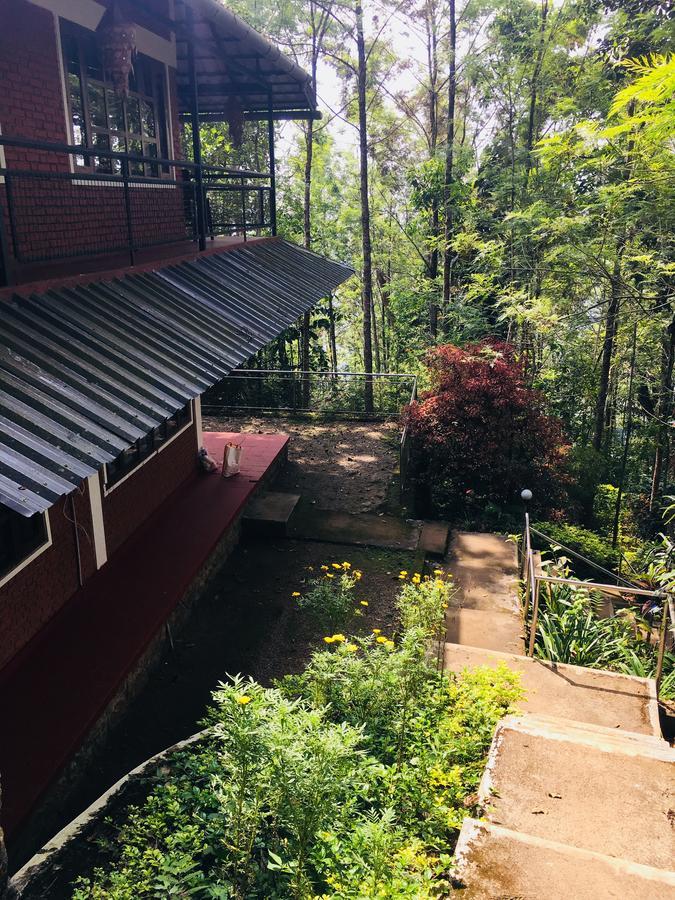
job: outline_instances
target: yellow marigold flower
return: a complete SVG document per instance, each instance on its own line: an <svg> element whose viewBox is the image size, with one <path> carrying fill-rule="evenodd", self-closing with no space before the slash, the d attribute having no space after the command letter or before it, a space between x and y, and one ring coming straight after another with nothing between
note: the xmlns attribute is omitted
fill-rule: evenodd
<svg viewBox="0 0 675 900"><path fill-rule="evenodd" d="M413 584L418 585L420 584L421 580L420 576L415 574L411 580Z"/></svg>
<svg viewBox="0 0 675 900"><path fill-rule="evenodd" d="M339 570L340 569L343 567L340 564L336 563L332 563L332 567Z"/></svg>
<svg viewBox="0 0 675 900"><path fill-rule="evenodd" d="M405 570L401 570L399 574L401 576L406 577L408 574L409 573Z"/></svg>
<svg viewBox="0 0 675 900"><path fill-rule="evenodd" d="M239 705L245 705L251 702L252 697L245 695L241 695L237 696L236 701Z"/></svg>
<svg viewBox="0 0 675 900"><path fill-rule="evenodd" d="M351 653L356 652L358 649L357 645L351 643L345 645L345 651Z"/></svg>
<svg viewBox="0 0 675 900"><path fill-rule="evenodd" d="M333 641L336 642L345 642L346 640L345 636L341 633L340 633L333 635Z"/></svg>
<svg viewBox="0 0 675 900"><path fill-rule="evenodd" d="M342 568L346 569L350 569L352 564L346 561L342 563Z"/></svg>
<svg viewBox="0 0 675 900"><path fill-rule="evenodd" d="M368 601L360 601L360 605L366 607L368 607L369 604Z"/></svg>
<svg viewBox="0 0 675 900"><path fill-rule="evenodd" d="M334 638L330 636L324 636L323 640L328 644L330 644L334 642Z"/></svg>
<svg viewBox="0 0 675 900"><path fill-rule="evenodd" d="M334 578L334 574L329 572L326 572L325 575L326 578L332 579Z"/></svg>
<svg viewBox="0 0 675 900"><path fill-rule="evenodd" d="M377 628L373 628L372 631L373 634L377 635L381 633L381 629Z"/></svg>
<svg viewBox="0 0 675 900"><path fill-rule="evenodd" d="M301 596L300 592L294 591L291 596L294 598L300 597Z"/></svg>
<svg viewBox="0 0 675 900"><path fill-rule="evenodd" d="M328 571L328 566L324 565L320 565L322 566L320 567L322 571Z"/></svg>
<svg viewBox="0 0 675 900"><path fill-rule="evenodd" d="M310 571L314 571L314 567L310 565L311 566L307 566L307 569Z"/></svg>
<svg viewBox="0 0 675 900"><path fill-rule="evenodd" d="M441 576L444 574L442 569L435 569L432 573L436 576Z"/></svg>
<svg viewBox="0 0 675 900"><path fill-rule="evenodd" d="M381 635L376 638L377 643L379 643L384 644L389 642L389 639L384 636Z"/></svg>
<svg viewBox="0 0 675 900"><path fill-rule="evenodd" d="M385 644L385 647L389 650L390 650L394 649L395 645L394 641L388 640L387 640Z"/></svg>
<svg viewBox="0 0 675 900"><path fill-rule="evenodd" d="M362 572L357 570L356 569L353 573L353 577L358 580L360 580L362 576Z"/></svg>

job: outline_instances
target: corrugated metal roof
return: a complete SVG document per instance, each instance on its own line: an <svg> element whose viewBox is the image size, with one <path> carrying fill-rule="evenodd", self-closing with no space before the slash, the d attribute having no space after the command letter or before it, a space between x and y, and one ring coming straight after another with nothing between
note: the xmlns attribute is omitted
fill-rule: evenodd
<svg viewBox="0 0 675 900"><path fill-rule="evenodd" d="M147 273L130 274L114 280L55 290L2 304L0 320L0 503L27 516L43 511L170 416L245 361L353 273L351 269L284 241L253 243Z"/></svg>

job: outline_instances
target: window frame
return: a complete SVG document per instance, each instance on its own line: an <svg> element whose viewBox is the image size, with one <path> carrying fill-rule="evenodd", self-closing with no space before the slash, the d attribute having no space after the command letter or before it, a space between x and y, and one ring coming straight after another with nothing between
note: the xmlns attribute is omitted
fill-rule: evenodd
<svg viewBox="0 0 675 900"><path fill-rule="evenodd" d="M194 401L190 400L178 410L173 417L169 417L120 454L112 463L105 464L103 468L103 496L107 496L116 489L148 462L156 457L177 438L194 424ZM111 469L117 461L128 454L130 462L111 476ZM174 429L168 432L168 424L174 416L178 420Z"/></svg>
<svg viewBox="0 0 675 900"><path fill-rule="evenodd" d="M67 132L73 145L95 148L94 137L99 134L107 138L107 146L101 145L102 149L129 154L130 141L141 143L141 152L129 155L153 156L146 148L155 145L157 158L170 158L171 139L168 106L170 99L166 68L162 62L142 53L137 54L137 71L142 72L143 88L151 87L151 94L144 90L129 90L129 98L138 104L138 120L141 131L137 133L129 128L129 102L120 98L124 129L110 128L109 96L114 90L112 83L102 78L91 77L87 71L85 40L95 39L95 33L65 18L59 18L59 35L63 87L68 118ZM106 176L121 176L121 167L115 172L115 160L109 158L110 168L100 168L94 154L72 156L74 172ZM172 176L170 167L144 163L130 164L129 178L149 180L155 182ZM71 86L71 76L78 78L82 120L82 141L76 141ZM90 100L90 85L102 92L103 110L105 125L93 125ZM154 121L155 137L143 134L143 103L150 105ZM77 73L70 72L70 57L66 41L74 41L77 48ZM117 151L112 150L114 138L123 143L123 148Z"/></svg>
<svg viewBox="0 0 675 900"><path fill-rule="evenodd" d="M53 543L49 511L42 513L34 513L35 517L41 519L44 527L44 539L25 556L13 563L10 568L5 571L0 570L0 589L10 581L25 568L51 547ZM15 515L21 516L20 512Z"/></svg>

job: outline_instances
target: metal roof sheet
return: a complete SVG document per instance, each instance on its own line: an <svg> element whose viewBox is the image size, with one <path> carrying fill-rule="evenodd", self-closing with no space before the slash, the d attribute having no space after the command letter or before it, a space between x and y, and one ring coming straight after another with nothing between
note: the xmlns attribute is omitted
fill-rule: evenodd
<svg viewBox="0 0 675 900"><path fill-rule="evenodd" d="M25 298L16 296L0 307L0 503L26 516L44 511L92 474L260 349L352 274L352 270L280 239L267 242L249 242L221 253L143 273L129 274L115 280L55 289Z"/></svg>

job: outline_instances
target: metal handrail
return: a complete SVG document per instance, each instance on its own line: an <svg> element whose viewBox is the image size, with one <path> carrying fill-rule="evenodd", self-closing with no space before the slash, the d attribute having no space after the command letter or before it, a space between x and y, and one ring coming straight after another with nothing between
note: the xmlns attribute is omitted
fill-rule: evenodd
<svg viewBox="0 0 675 900"><path fill-rule="evenodd" d="M18 138L14 138L0 135L0 145L12 147L81 156L95 156L109 159L126 160L133 163L144 163L177 168L215 172L232 177L271 178L271 174L242 169L234 169L206 164L197 164L188 160L157 157L149 157L108 150L101 147L89 147L85 145L75 145Z"/></svg>
<svg viewBox="0 0 675 900"><path fill-rule="evenodd" d="M672 594L664 591L640 588L627 581L547 536L530 525L528 513L526 511L523 538L523 548L521 560L521 579L523 583L523 621L526 628L530 607L532 612L529 628L527 656L534 657L541 585L562 584L584 588L589 591L632 596L650 597L663 600L659 632L655 676L657 694L662 674L669 615L673 604ZM624 582L624 585L612 585L539 574L535 571L534 556L531 539L532 532L612 577Z"/></svg>
<svg viewBox="0 0 675 900"><path fill-rule="evenodd" d="M122 152L105 148L0 135L0 148L15 148L34 151L38 158L17 164L8 159L0 169L0 287L10 284L23 265L58 261L81 256L101 256L113 251L127 251L130 266L136 265L136 251L150 246L188 240L205 249L207 239L214 239L217 234L242 234L245 241L248 233L275 232L273 173L230 168L187 160ZM81 185L94 187L113 184L119 187L122 206L118 232L112 242L108 237L97 246L95 228L79 241L71 237L73 212L68 185ZM171 210L173 230L154 234L147 228L148 215L144 218L135 189L145 185L170 187L182 192L182 212L178 203ZM44 186L56 225L47 236L34 227L34 218L40 214L40 199L35 200L34 188L38 183ZM70 166L50 164L47 154L70 158ZM150 210L148 196L143 208ZM198 213L201 208L207 211L205 216ZM241 198L238 210L236 199Z"/></svg>

